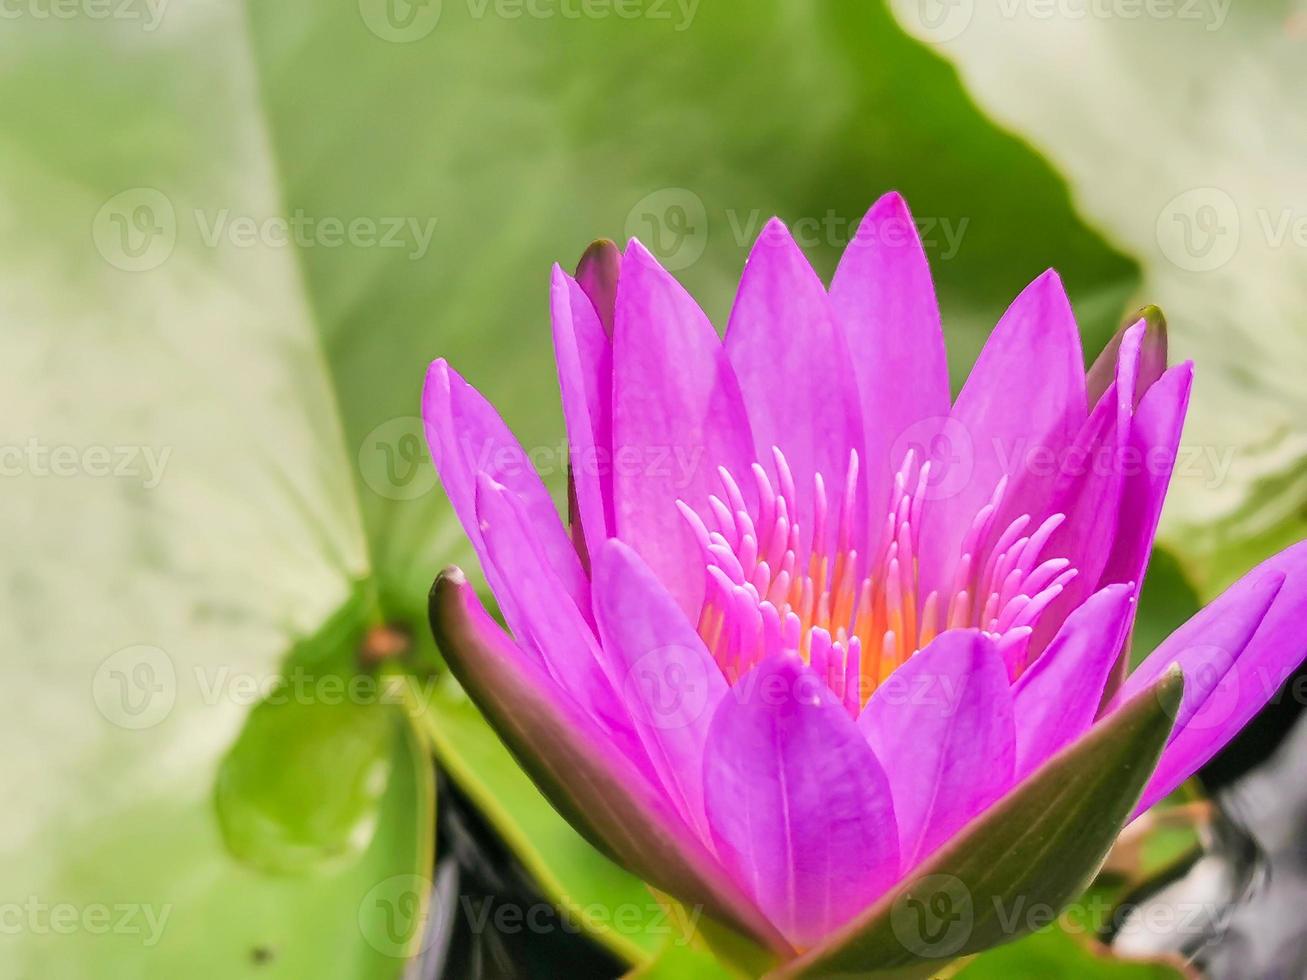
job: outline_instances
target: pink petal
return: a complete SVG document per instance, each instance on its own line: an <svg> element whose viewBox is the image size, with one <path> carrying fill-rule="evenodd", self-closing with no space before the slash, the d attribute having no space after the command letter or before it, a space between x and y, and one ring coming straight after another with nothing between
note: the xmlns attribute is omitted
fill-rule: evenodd
<svg viewBox="0 0 1307 980"><path fill-rule="evenodd" d="M892 789L904 871L915 866L1013 785L1015 759L1015 725L1011 690L1003 658L991 637L974 630L951 630L903 663L875 692L857 721L878 758L884 760Z"/></svg>
<svg viewBox="0 0 1307 980"><path fill-rule="evenodd" d="M705 587L704 565L696 539L675 505L678 498L698 510L718 488L717 466L724 466L734 474L745 473L753 461L753 442L739 387L728 358L711 324L688 294L636 240L631 242L624 258L618 290L614 342L614 493L617 536L634 548L672 592L685 614L697 618Z"/></svg>
<svg viewBox="0 0 1307 980"><path fill-rule="evenodd" d="M752 430L757 458L771 467L772 447L780 447L796 477L801 547L806 552L812 532L814 508L813 473L820 473L830 489L843 488L852 450L865 453L857 385L849 369L852 361L843 333L832 316L825 289L783 223L772 218L755 242L742 276L726 333L725 347L741 387ZM866 503L856 508L862 525L852 529L857 540L865 535Z"/></svg>
<svg viewBox="0 0 1307 980"><path fill-rule="evenodd" d="M913 219L901 195L891 192L880 198L867 213L841 258L830 288L831 305L842 324L859 388L867 448L865 464L873 520L879 520L888 503L891 484L909 442L930 442L925 429L948 415L951 397L944 338L930 272Z"/></svg>
<svg viewBox="0 0 1307 980"><path fill-rule="evenodd" d="M1135 589L1127 585L1111 585L1092 596L1068 617L1047 649L1013 687L1017 745L1016 779L1024 778L1051 755L1089 729L1100 705L1108 675L1123 645L1134 604Z"/></svg>
<svg viewBox="0 0 1307 980"><path fill-rule="evenodd" d="M642 743L663 786L676 802L683 816L705 841L709 840L703 802L703 751L709 725L719 702L728 693L725 679L691 624L645 563L628 547L615 539L607 541L596 553L594 593L595 611L604 646Z"/></svg>
<svg viewBox="0 0 1307 980"><path fill-rule="evenodd" d="M441 359L429 366L423 393L423 420L431 454L443 486L488 575L492 574L476 515L477 475L485 474L517 498L535 534L540 550L564 593L589 617L589 584L577 560L576 551L563 526L549 494L524 451L489 403Z"/></svg>
<svg viewBox="0 0 1307 980"><path fill-rule="evenodd" d="M1096 404L1107 388L1116 378L1120 347L1127 332L1142 323L1144 327L1138 366L1133 387L1132 404L1137 406L1145 394L1167 369L1168 343L1165 321L1157 307L1147 307L1140 318L1117 332L1105 347L1088 372L1086 383L1089 405Z"/></svg>
<svg viewBox="0 0 1307 980"><path fill-rule="evenodd" d="M1141 581L1156 532L1161 510L1176 460L1193 379L1193 365L1187 362L1169 370L1152 386L1140 402L1131 424L1130 446L1133 459L1141 461L1137 470L1128 474L1122 494L1123 501L1111 554L1103 573L1105 581Z"/></svg>
<svg viewBox="0 0 1307 980"><path fill-rule="evenodd" d="M1290 548L1254 569L1172 635L1131 674L1111 705L1112 709L1174 662L1185 672L1186 692L1174 734L1140 804L1140 811L1171 791L1205 763L1257 713L1301 663L1307 650L1302 624L1307 620L1307 541Z"/></svg>
<svg viewBox="0 0 1307 980"><path fill-rule="evenodd" d="M791 942L806 946L855 915L894 882L899 865L889 783L877 759L838 700L809 668L791 654L778 654L760 663L721 703L710 727L704 760L705 804L719 857Z"/></svg>
<svg viewBox="0 0 1307 980"><path fill-rule="evenodd" d="M648 769L648 762L630 714L622 704L603 664L603 656L594 632L572 600L566 595L542 554L538 540L518 499L484 474L479 477L476 502L479 524L491 562L486 571L511 631L522 646L537 653L552 678L603 727L613 741L637 764Z"/></svg>
<svg viewBox="0 0 1307 980"><path fill-rule="evenodd" d="M952 410L951 447L945 465L959 467L957 472L936 471L931 481L950 492L929 503L924 514L928 527L923 569L928 589L938 587L955 565L963 535L1002 477L1017 475L1041 448L1058 453L1072 441L1087 418L1084 368L1077 325L1059 277L1050 269L1027 286L1003 315L977 361ZM1018 504L1028 511L1029 490Z"/></svg>
<svg viewBox="0 0 1307 980"><path fill-rule="evenodd" d="M594 308L575 280L555 265L551 285L553 335L564 416L567 427L571 473L585 539L594 545L611 536L614 529L612 510L612 347Z"/></svg>

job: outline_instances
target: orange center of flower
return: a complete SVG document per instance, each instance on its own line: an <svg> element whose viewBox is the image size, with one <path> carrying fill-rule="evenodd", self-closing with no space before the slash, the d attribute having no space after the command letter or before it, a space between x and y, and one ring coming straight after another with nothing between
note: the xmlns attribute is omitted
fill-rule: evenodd
<svg viewBox="0 0 1307 980"><path fill-rule="evenodd" d="M813 529L809 537L798 526L794 477L784 455L773 448L778 488L756 462L751 471L758 505L750 507L734 475L719 467L722 494L710 496L703 515L679 500L678 506L699 541L707 569L706 593L697 631L732 684L764 657L783 650L799 652L854 714L899 665L945 629L973 627L995 634L1015 676L1024 660L1024 648L1039 618L1077 573L1066 558L1043 559L1043 551L1065 516L1053 515L1027 535L1032 519L1024 514L996 533L1007 484L1001 481L964 536L950 585L921 596L920 567L922 516L930 484L930 462L918 465L910 452L895 478L889 508L870 549L861 553L853 540L859 458L852 452L844 486L836 491L834 502L822 474L813 476Z"/></svg>

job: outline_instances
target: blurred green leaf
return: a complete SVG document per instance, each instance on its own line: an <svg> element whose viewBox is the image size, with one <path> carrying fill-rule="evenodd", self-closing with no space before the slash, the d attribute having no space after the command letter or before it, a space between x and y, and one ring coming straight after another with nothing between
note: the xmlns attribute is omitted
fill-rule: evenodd
<svg viewBox="0 0 1307 980"><path fill-rule="evenodd" d="M1136 17L1114 7L1087 20L1053 15L1031 3L1006 10L983 4L955 4L944 18L928 22L916 0L895 0L893 6L903 23L957 66L969 90L987 111L1037 146L1067 175L1080 214L1142 263L1144 277L1138 301L1159 304L1169 317L1172 359L1195 359L1198 374L1181 457L1162 533L1204 596L1209 598L1262 558L1307 536L1307 433L1300 422L1307 407L1302 378L1307 356L1307 215L1300 192L1300 164L1307 152L1307 107L1298 95L1307 83L1301 16L1289 3L1241 4L1204 3Z"/></svg>

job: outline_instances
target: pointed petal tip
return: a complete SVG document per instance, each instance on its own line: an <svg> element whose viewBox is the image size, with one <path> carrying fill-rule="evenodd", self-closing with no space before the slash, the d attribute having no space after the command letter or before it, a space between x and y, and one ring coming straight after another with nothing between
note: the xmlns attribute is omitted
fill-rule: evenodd
<svg viewBox="0 0 1307 980"><path fill-rule="evenodd" d="M884 193L877 199L869 210L868 215L883 219L887 217L898 217L910 220L910 210L904 197L898 190L891 190Z"/></svg>

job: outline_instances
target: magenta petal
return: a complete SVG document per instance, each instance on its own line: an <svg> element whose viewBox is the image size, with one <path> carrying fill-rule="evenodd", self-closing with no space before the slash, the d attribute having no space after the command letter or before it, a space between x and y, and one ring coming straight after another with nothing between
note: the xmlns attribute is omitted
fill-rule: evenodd
<svg viewBox="0 0 1307 980"><path fill-rule="evenodd" d="M895 671L875 692L857 721L878 758L884 760L891 783L904 871L920 862L1012 786L1015 762L1015 728L1012 696L1003 657L990 637L975 630L952 630L941 635Z"/></svg>
<svg viewBox="0 0 1307 980"><path fill-rule="evenodd" d="M893 476L909 443L928 441L926 434L915 430L948 416L951 398L945 344L928 263L910 212L899 193L888 193L878 200L863 219L839 262L830 289L830 302L843 327L859 389L867 448L865 464L873 519L878 521L887 505Z"/></svg>
<svg viewBox="0 0 1307 980"><path fill-rule="evenodd" d="M1139 403L1132 420L1129 445L1136 467L1126 474L1122 494L1122 502L1111 553L1102 574L1102 580L1111 582L1142 581L1175 463L1193 379L1193 365L1186 363L1166 371L1149 389Z"/></svg>
<svg viewBox="0 0 1307 980"><path fill-rule="evenodd" d="M533 528L525 522L525 514L512 494L483 475L478 479L477 514L494 573L490 581L509 626L521 646L537 653L553 680L602 725L611 740L637 764L648 770L648 762L632 721L604 667L604 658L592 628L572 601L563 592L540 551Z"/></svg>
<svg viewBox="0 0 1307 980"><path fill-rule="evenodd" d="M423 421L431 453L442 484L461 523L484 565L488 559L476 515L477 475L483 473L516 497L534 531L542 554L564 591L588 617L589 612L589 584L578 562L574 546L562 524L552 500L525 452L489 403L440 358L429 367L423 392Z"/></svg>
<svg viewBox="0 0 1307 980"><path fill-rule="evenodd" d="M1137 406L1149 389L1167 369L1168 347L1167 331L1164 317L1156 306L1149 306L1140 311L1140 318L1117 332L1105 347L1088 372L1086 384L1089 404L1094 405L1116 377L1121 344L1127 332L1142 324L1144 331L1140 344L1139 362L1132 391L1132 404Z"/></svg>
<svg viewBox="0 0 1307 980"><path fill-rule="evenodd" d="M955 564L964 533L1004 476L1015 477L1040 450L1059 452L1074 439L1087 417L1084 367L1077 325L1059 277L1050 269L1027 286L1003 315L984 348L953 407L949 449L942 465L959 469L936 472L932 477L941 495L926 507L928 548L922 562L928 589L938 586ZM1029 509L1022 500L1019 513Z"/></svg>
<svg viewBox="0 0 1307 980"><path fill-rule="evenodd" d="M843 707L817 676L794 655L780 654L763 661L723 700L710 726L704 760L705 804L719 857L791 942L807 946L861 911L895 880L899 862L890 790L882 767Z"/></svg>
<svg viewBox="0 0 1307 980"><path fill-rule="evenodd" d="M725 347L741 387L752 430L757 458L772 467L772 447L780 447L796 476L801 554L806 552L812 531L814 491L811 474L820 473L833 494L843 488L852 450L865 454L858 390L849 366L852 362L843 332L833 317L824 287L782 222L772 218L755 242L743 273L726 334ZM855 511L862 523L852 529L856 541L865 535L866 504Z"/></svg>
<svg viewBox="0 0 1307 980"><path fill-rule="evenodd" d="M568 434L570 468L586 542L599 543L613 534L612 495L612 347L592 304L575 281L555 265L551 285L551 306L554 343L563 410Z"/></svg>
<svg viewBox="0 0 1307 980"><path fill-rule="evenodd" d="M614 343L614 489L617 536L635 549L671 591L687 616L698 616L706 578L698 543L675 504L679 498L697 510L706 507L708 495L719 491L716 467L723 466L734 474L746 473L754 459L753 442L738 383L717 333L694 301L638 242L632 240L624 258L618 287Z"/></svg>
<svg viewBox="0 0 1307 980"><path fill-rule="evenodd" d="M1105 684L1124 642L1134 603L1135 590L1129 585L1111 585L1092 596L1070 615L1042 655L1013 687L1017 746L1016 779L1022 779L1058 750L1075 739L1092 725L1102 699Z"/></svg>
<svg viewBox="0 0 1307 980"><path fill-rule="evenodd" d="M610 539L596 553L594 595L596 617L606 652L642 742L660 780L689 824L697 829L704 840L709 840L703 802L703 753L709 725L717 706L728 690L726 681L692 625L643 561L626 544Z"/></svg>
<svg viewBox="0 0 1307 980"><path fill-rule="evenodd" d="M429 601L432 630L453 673L550 802L597 847L638 876L693 907L702 905L706 912L783 954L790 949L778 933L674 810L665 795L612 746L599 726L501 631L481 605L470 585L456 568L442 574L433 587Z"/></svg>
<svg viewBox="0 0 1307 980"><path fill-rule="evenodd" d="M1185 696L1174 733L1139 807L1140 812L1172 790L1202 766L1259 711L1303 660L1307 648L1302 625L1307 618L1307 546L1306 542L1293 546L1254 569L1172 635L1132 673L1113 702L1113 709L1175 662L1180 665L1194 694Z"/></svg>

